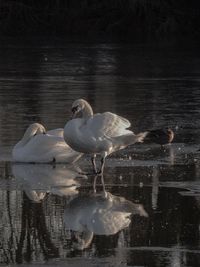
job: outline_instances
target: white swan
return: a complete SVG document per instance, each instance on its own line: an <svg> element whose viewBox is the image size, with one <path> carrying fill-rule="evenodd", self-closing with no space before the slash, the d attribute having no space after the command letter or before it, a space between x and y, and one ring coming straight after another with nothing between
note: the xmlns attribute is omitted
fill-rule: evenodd
<svg viewBox="0 0 200 267"><path fill-rule="evenodd" d="M88 102L82 99L77 99L72 105L72 111L73 115L71 120L65 125L64 130L64 138L65 140L71 148L79 152L88 154L92 154L92 163L95 174L96 173L102 174L103 172L105 161L106 156L116 151L124 148L128 146L137 142L142 142L147 133L140 133L136 135L131 131L126 129L131 126L130 122L126 119L110 112L106 112L101 114L93 114L93 110ZM95 160L96 154L101 154L101 167L99 172L97 172L96 167ZM76 116L79 115L79 118Z"/></svg>
<svg viewBox="0 0 200 267"><path fill-rule="evenodd" d="M104 195L91 195L79 196L70 201L65 209L64 214L64 219L66 228L70 230L76 231L76 239L77 243L73 245L77 248L81 250L88 247L92 241L94 234L99 235L112 235L129 226L131 221L130 216L133 214L138 214L142 216L148 217L148 215L141 204L136 204L122 197L117 196L110 194L112 193L107 192L107 198L104 197Z"/></svg>
<svg viewBox="0 0 200 267"><path fill-rule="evenodd" d="M37 123L32 123L25 132L22 138L14 147L12 151L12 157L13 161L20 162L48 163L49 162L67 162L69 163L74 162L80 158L82 154L73 150L68 146L64 140L63 135L63 129L57 129L46 132L45 128L41 124Z"/></svg>

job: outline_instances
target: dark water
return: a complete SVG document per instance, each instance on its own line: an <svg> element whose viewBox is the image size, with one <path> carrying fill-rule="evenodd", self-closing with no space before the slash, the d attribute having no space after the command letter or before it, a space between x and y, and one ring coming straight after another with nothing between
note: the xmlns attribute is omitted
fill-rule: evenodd
<svg viewBox="0 0 200 267"><path fill-rule="evenodd" d="M60 46L26 46L13 44L0 47L0 211L0 265L22 264L20 266L141 266L200 266L200 154L199 150L200 128L200 54L196 48L178 48L174 47L114 45L103 44L91 45L69 44ZM97 196L92 193L93 177L81 176L78 171L91 169L87 157L74 166L61 164L56 166L38 164L19 164L11 163L11 151L13 146L21 137L29 124L36 121L44 124L47 129L63 127L69 118L71 105L74 100L82 97L87 99L93 107L95 112L111 111L127 118L132 122L132 128L136 133L147 129L171 126L175 132L175 139L173 145L162 148L158 145L139 144L114 154L107 159L104 178L106 186L107 199L102 192L100 181L98 181Z"/></svg>

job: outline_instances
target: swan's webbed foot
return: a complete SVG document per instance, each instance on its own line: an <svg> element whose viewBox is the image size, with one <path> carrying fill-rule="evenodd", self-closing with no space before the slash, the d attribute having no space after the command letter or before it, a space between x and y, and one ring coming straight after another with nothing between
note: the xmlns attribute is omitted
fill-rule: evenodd
<svg viewBox="0 0 200 267"><path fill-rule="evenodd" d="M104 199L108 199L108 194L104 189L101 194Z"/></svg>

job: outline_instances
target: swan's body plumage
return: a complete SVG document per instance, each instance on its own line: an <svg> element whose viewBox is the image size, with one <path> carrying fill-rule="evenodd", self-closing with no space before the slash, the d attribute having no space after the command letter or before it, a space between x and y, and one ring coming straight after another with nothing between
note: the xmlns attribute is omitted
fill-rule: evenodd
<svg viewBox="0 0 200 267"><path fill-rule="evenodd" d="M82 99L79 99L74 102L72 106L72 112L74 113L74 117L72 120L68 121L64 128L64 138L71 148L82 153L95 155L99 153L102 157L102 166L101 171L103 171L104 161L106 156L116 151L117 151L137 142L142 142L144 137L145 137L146 133L141 133L136 135L131 131L127 129L131 126L130 122L126 119L110 112L100 113L94 114L91 107L88 102ZM76 118L76 116L79 112L81 114L81 118ZM95 166L93 165L93 166L95 170Z"/></svg>
<svg viewBox="0 0 200 267"><path fill-rule="evenodd" d="M13 161L20 162L48 163L49 162L73 162L80 158L81 154L73 150L68 146L64 140L63 135L63 129L59 129L51 130L46 132L44 127L38 123L34 123L29 126L24 135L22 139L15 145L13 149L12 154Z"/></svg>
<svg viewBox="0 0 200 267"><path fill-rule="evenodd" d="M119 116L109 112L106 112L102 114L96 114L85 121L81 118L77 118L68 122L64 129L65 133L65 137L70 146L74 148L74 149L83 153L91 154L94 153L100 153L105 152L109 154L120 148L119 138L125 135L132 135L133 133L129 130L125 129L130 127L130 122L127 120ZM123 144L123 140L121 140L121 144L125 146L125 144Z"/></svg>

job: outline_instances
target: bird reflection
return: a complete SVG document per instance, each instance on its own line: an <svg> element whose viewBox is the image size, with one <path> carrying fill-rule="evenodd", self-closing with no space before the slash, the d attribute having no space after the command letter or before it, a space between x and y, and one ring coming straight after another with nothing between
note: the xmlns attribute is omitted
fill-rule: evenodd
<svg viewBox="0 0 200 267"><path fill-rule="evenodd" d="M105 187L104 177L102 173L101 175L95 175L93 182L93 192L96 193L96 188L97 180L100 176L101 180L101 182L103 191L102 194L104 194L105 197L107 197L107 193Z"/></svg>
<svg viewBox="0 0 200 267"><path fill-rule="evenodd" d="M78 169L73 165L68 166L62 165L56 165L56 167L52 167L52 165L42 164L12 164L12 172L15 177L17 182L23 189L22 201L21 226L19 237L19 241L17 245L16 262L21 264L24 260L28 262L32 261L34 255L34 251L39 247L45 259L52 257L59 257L59 251L54 243L48 227L48 222L46 218L46 211L42 202L47 194L48 193L52 193L61 196L65 196L66 200L71 201L78 193L78 188L80 185L82 176L78 174L79 169Z"/></svg>
<svg viewBox="0 0 200 267"><path fill-rule="evenodd" d="M24 192L26 195L32 202L39 203L45 198L46 194L46 192L42 192L34 190L32 190L24 189Z"/></svg>
<svg viewBox="0 0 200 267"><path fill-rule="evenodd" d="M45 197L46 193L52 193L56 195L72 198L78 194L78 188L81 184L81 180L85 180L86 176L78 174L79 169L73 165L65 166L67 165L57 165L53 168L52 165L44 164L12 164L12 172L18 183L23 189L29 199L37 203L41 201Z"/></svg>
<svg viewBox="0 0 200 267"><path fill-rule="evenodd" d="M125 228L128 227L131 221L131 215L136 214L147 217L148 215L141 204L136 204L122 197L116 196L108 192L106 198L104 194L94 194L79 196L70 201L66 207L64 213L64 221L67 229L74 231L74 237L75 241L73 244L74 249L82 250L90 246L93 239L94 234L99 235L113 235Z"/></svg>

